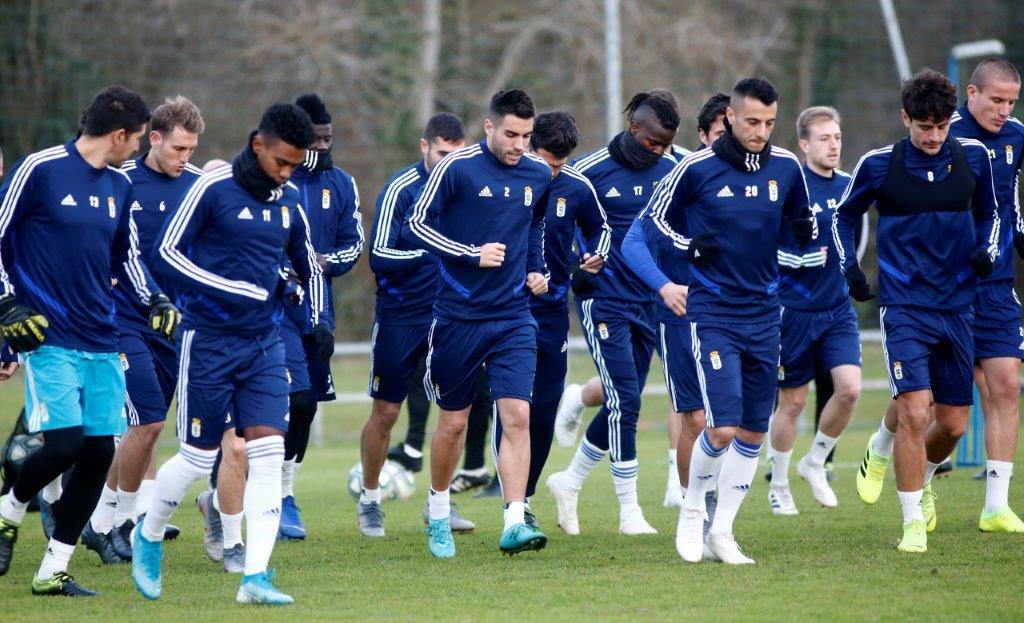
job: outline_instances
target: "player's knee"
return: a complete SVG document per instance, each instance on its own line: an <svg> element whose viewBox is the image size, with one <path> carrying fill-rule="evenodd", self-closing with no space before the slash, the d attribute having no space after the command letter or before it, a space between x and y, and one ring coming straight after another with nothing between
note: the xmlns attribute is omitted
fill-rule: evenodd
<svg viewBox="0 0 1024 623"><path fill-rule="evenodd" d="M807 400L807 392L796 389L790 390L781 390L779 396L779 412L790 417L796 418L804 410Z"/></svg>
<svg viewBox="0 0 1024 623"><path fill-rule="evenodd" d="M695 438L706 426L706 418L703 410L696 410L684 414L682 422L688 433Z"/></svg>
<svg viewBox="0 0 1024 623"><path fill-rule="evenodd" d="M859 383L848 383L836 386L834 390L833 397L839 404L845 407L850 408L854 407L859 400L861 393L861 388Z"/></svg>
<svg viewBox="0 0 1024 623"><path fill-rule="evenodd" d="M221 446L223 455L222 462L232 466L245 465L247 461L247 456L245 442L243 438L232 433L225 436Z"/></svg>
<svg viewBox="0 0 1024 623"><path fill-rule="evenodd" d="M922 432L928 423L929 418L927 406L914 406L900 410L898 418L899 426L904 427L911 431Z"/></svg>
<svg viewBox="0 0 1024 623"><path fill-rule="evenodd" d="M63 429L58 429L44 432L44 445L42 451L48 460L61 464L71 464L79 455L84 447L85 439L81 426Z"/></svg>
<svg viewBox="0 0 1024 623"><path fill-rule="evenodd" d="M997 383L993 383L989 384L989 388L990 399L998 404L1005 405L1015 405L1019 401L1022 385L1021 380L1019 375L1015 374L1002 379Z"/></svg>
<svg viewBox="0 0 1024 623"><path fill-rule="evenodd" d="M156 443L162 431L164 424L162 421L134 427L131 434L137 435L141 445L150 448Z"/></svg>
<svg viewBox="0 0 1024 623"><path fill-rule="evenodd" d="M708 438L713 446L717 448L722 448L730 444L735 436L736 431L736 427L721 427L719 428L708 428L707 431Z"/></svg>
<svg viewBox="0 0 1024 623"><path fill-rule="evenodd" d="M530 412L529 405L525 404L521 405L516 405L507 409L502 415L502 424L503 434L509 434L513 435L520 434L525 434L529 429Z"/></svg>
<svg viewBox="0 0 1024 623"><path fill-rule="evenodd" d="M371 418L378 427L389 430L395 425L400 414L401 405L384 401L375 401L371 414Z"/></svg>
<svg viewBox="0 0 1024 623"><path fill-rule="evenodd" d="M943 435L950 438L958 438L962 437L966 430L967 418L959 417L961 418L945 418L937 419L936 423Z"/></svg>

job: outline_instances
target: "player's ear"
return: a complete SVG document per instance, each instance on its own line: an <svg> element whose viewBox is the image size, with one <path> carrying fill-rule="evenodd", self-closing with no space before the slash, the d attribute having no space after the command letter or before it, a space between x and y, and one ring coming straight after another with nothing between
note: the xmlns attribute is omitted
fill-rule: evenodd
<svg viewBox="0 0 1024 623"><path fill-rule="evenodd" d="M906 128L910 129L911 125L911 120L909 116L905 110L901 108L901 118Z"/></svg>
<svg viewBox="0 0 1024 623"><path fill-rule="evenodd" d="M254 153L258 155L262 152L265 147L265 142L261 134L257 133L254 137L252 142L252 146Z"/></svg>
<svg viewBox="0 0 1024 623"><path fill-rule="evenodd" d="M429 150L429 144L427 140L422 137L419 142L420 149L422 156L426 156Z"/></svg>
<svg viewBox="0 0 1024 623"><path fill-rule="evenodd" d="M484 122L484 128L486 135L490 135L493 133L495 126L493 122L490 118L486 118Z"/></svg>

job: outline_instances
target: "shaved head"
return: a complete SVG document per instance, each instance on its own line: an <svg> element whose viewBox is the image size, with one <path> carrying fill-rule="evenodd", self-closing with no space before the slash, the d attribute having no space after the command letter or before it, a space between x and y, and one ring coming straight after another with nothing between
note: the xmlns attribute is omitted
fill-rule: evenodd
<svg viewBox="0 0 1024 623"><path fill-rule="evenodd" d="M971 76L969 84L976 86L979 91L984 91L985 87L997 82L1020 84L1021 80L1019 73L1012 63L1004 59L996 58L990 58L981 62L975 69Z"/></svg>

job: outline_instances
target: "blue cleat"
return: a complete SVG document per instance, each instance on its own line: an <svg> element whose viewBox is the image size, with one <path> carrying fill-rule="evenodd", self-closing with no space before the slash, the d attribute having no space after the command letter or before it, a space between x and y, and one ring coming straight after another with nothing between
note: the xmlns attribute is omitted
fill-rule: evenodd
<svg viewBox="0 0 1024 623"><path fill-rule="evenodd" d="M450 518L435 520L430 520L427 525L428 539L428 548L431 554L437 558L451 558L455 557L455 543L452 535Z"/></svg>
<svg viewBox="0 0 1024 623"><path fill-rule="evenodd" d="M272 584L273 572L262 572L244 576L236 597L237 603L250 603L262 605L289 605L294 603L294 598L280 591Z"/></svg>
<svg viewBox="0 0 1024 623"><path fill-rule="evenodd" d="M43 533L48 542L52 537L56 522L52 505L45 500L40 493L37 498Z"/></svg>
<svg viewBox="0 0 1024 623"><path fill-rule="evenodd" d="M520 523L512 526L503 532L499 545L501 552L510 555L510 556L521 552L539 550L544 548L548 538L538 530L524 523Z"/></svg>
<svg viewBox="0 0 1024 623"><path fill-rule="evenodd" d="M150 541L142 535L142 521L135 528L132 534L132 576L137 589L146 599L155 600L160 597L162 589L161 567L162 561L162 541Z"/></svg>
<svg viewBox="0 0 1024 623"><path fill-rule="evenodd" d="M281 512L281 517L278 536L278 540L301 540L305 539L307 533L302 520L299 507L296 504L293 496L282 497Z"/></svg>

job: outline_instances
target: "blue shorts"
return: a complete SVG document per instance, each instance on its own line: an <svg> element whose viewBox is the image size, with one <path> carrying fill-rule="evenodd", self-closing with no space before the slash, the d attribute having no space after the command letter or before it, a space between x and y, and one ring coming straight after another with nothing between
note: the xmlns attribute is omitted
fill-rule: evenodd
<svg viewBox="0 0 1024 623"><path fill-rule="evenodd" d="M662 357L665 380L673 410L678 413L691 412L704 408L693 355L691 330L688 324L670 324L660 323L660 350Z"/></svg>
<svg viewBox="0 0 1024 623"><path fill-rule="evenodd" d="M567 341L569 326L568 310L563 309L555 311L543 311L533 310L532 314L538 326L537 337L537 359L532 402L536 405L556 403L560 400L564 387L568 364L568 348Z"/></svg>
<svg viewBox="0 0 1024 623"><path fill-rule="evenodd" d="M29 432L33 433L81 426L85 436L120 436L126 431L125 402L125 375L118 353L99 353L74 350L44 344L35 351L20 355L25 377L25 409Z"/></svg>
<svg viewBox="0 0 1024 623"><path fill-rule="evenodd" d="M307 357L300 330L286 317L280 325L280 336L284 346L286 365L290 386L289 391L293 393L310 389L310 380L307 362Z"/></svg>
<svg viewBox="0 0 1024 623"><path fill-rule="evenodd" d="M940 312L904 306L880 307L880 317L883 351L893 398L910 391L931 390L934 401L939 404L957 406L973 404L973 378L974 358L973 313Z"/></svg>
<svg viewBox="0 0 1024 623"><path fill-rule="evenodd" d="M402 403L406 399L412 378L419 364L427 356L430 323L420 324L392 324L378 320L374 323L371 339L371 368L368 389L369 395L373 398L396 404Z"/></svg>
<svg viewBox="0 0 1024 623"><path fill-rule="evenodd" d="M1014 290L1012 281L982 283L977 286L974 303L974 344L976 360L1005 357L1024 358L1024 327L1021 322L1021 304Z"/></svg>
<svg viewBox="0 0 1024 623"><path fill-rule="evenodd" d="M522 318L478 321L464 321L435 317L428 336L427 374L424 380L424 386L433 400L445 411L457 411L471 407L476 394L476 374L481 365L485 366L493 400L510 397L531 402L537 358L537 324L526 311Z"/></svg>
<svg viewBox="0 0 1024 623"><path fill-rule="evenodd" d="M691 338L699 383L704 403L706 423L709 428L729 426L738 426L753 432L766 432L775 403L780 346L780 321L774 318L766 321L729 324L723 323L691 322Z"/></svg>
<svg viewBox="0 0 1024 623"><path fill-rule="evenodd" d="M805 311L784 307L781 318L781 354L778 375L779 386L786 388L801 387L809 383L815 376L816 362L820 361L827 371L842 365L861 366L861 350L856 313L851 304L845 303L838 308L824 311Z"/></svg>
<svg viewBox="0 0 1024 623"><path fill-rule="evenodd" d="M217 448L227 426L228 412L238 432L252 426L268 426L284 432L288 427L289 392L284 345L276 329L259 336L232 335L191 329L183 331L179 341L179 375L177 412L178 434L182 442L198 447Z"/></svg>
<svg viewBox="0 0 1024 623"><path fill-rule="evenodd" d="M177 355L174 344L153 332L123 325L118 327L119 335L119 347L126 384L125 408L129 427L164 422L172 399L177 381Z"/></svg>

